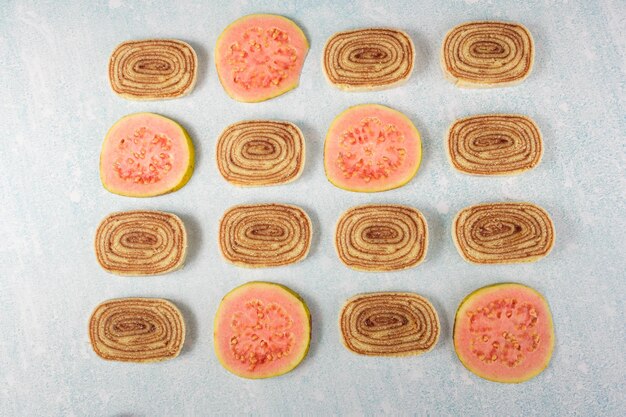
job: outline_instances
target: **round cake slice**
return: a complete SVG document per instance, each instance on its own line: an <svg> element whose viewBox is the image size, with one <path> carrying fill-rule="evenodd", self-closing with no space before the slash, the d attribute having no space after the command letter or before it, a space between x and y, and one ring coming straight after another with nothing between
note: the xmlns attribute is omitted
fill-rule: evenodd
<svg viewBox="0 0 626 417"><path fill-rule="evenodd" d="M427 299L417 294L396 292L377 292L357 295L347 300L340 314L340 329L343 342L346 348L358 354L373 356L403 356L423 354L433 349L439 339L440 329L439 319L435 309Z"/></svg>
<svg viewBox="0 0 626 417"><path fill-rule="evenodd" d="M410 76L414 66L415 52L413 43L409 35L401 30L382 28L369 28L335 33L326 43L323 55L323 66L324 72L329 82L340 89L348 91L366 91L386 89L405 82Z"/></svg>
<svg viewBox="0 0 626 417"><path fill-rule="evenodd" d="M297 126L292 123L272 120L249 120L232 124L223 131L218 140L216 154L218 168L222 176L229 182L235 185L244 187L265 186L289 183L297 179L304 169L305 157L305 146L303 134Z"/></svg>
<svg viewBox="0 0 626 417"><path fill-rule="evenodd" d="M311 244L312 228L311 221L306 212L297 206L281 204L254 204L235 206L226 211L220 222L219 243L222 254L227 261L239 266L251 268L262 268L283 266L301 261L307 256Z"/></svg>
<svg viewBox="0 0 626 417"><path fill-rule="evenodd" d="M180 354L185 338L185 325L182 315L176 306L168 300L155 298L124 298L108 300L99 305L92 314L89 323L89 335L93 349L97 355L104 359L109 360L128 362L154 362L172 359Z"/></svg>
<svg viewBox="0 0 626 417"><path fill-rule="evenodd" d="M453 239L460 254L467 262L479 264L503 264L529 262L534 262L548 255L554 245L555 237L554 227L551 218L545 210L531 203L517 202L513 203L488 203L468 207L460 211L454 219L452 230Z"/></svg>
<svg viewBox="0 0 626 417"><path fill-rule="evenodd" d="M478 21L460 24L449 31L446 35L443 43L441 55L441 64L446 77L460 87L498 87L516 84L524 80L531 72L534 60L534 44L531 34L522 24L492 21Z"/></svg>
<svg viewBox="0 0 626 417"><path fill-rule="evenodd" d="M414 208L400 205L392 205L372 204L353 207L346 211L340 218L336 226L335 239L335 245L338 256L344 264L353 269L363 271L393 271L406 269L416 266L425 259L428 245L428 230L426 221L421 212Z"/></svg>
<svg viewBox="0 0 626 417"><path fill-rule="evenodd" d="M173 271L182 267L186 256L187 238L185 227L181 219L174 214L157 211L139 210L113 213L103 219L96 231L95 244L95 250L97 259L102 268L109 272L119 275L134 276L159 275Z"/></svg>
<svg viewBox="0 0 626 417"><path fill-rule="evenodd" d="M178 98L188 94L195 86L197 75L197 57L195 52L189 44L178 40L170 39L148 39L140 40L126 41L117 46L110 57L109 68L109 81L114 92L123 97L134 100L154 100Z"/></svg>
<svg viewBox="0 0 626 417"><path fill-rule="evenodd" d="M464 173L483 176L508 175L518 174L532 169L538 165L543 153L543 147L541 134L535 122L527 116L508 114L490 114L472 116L455 121L448 130L447 145L449 159L454 168Z"/></svg>

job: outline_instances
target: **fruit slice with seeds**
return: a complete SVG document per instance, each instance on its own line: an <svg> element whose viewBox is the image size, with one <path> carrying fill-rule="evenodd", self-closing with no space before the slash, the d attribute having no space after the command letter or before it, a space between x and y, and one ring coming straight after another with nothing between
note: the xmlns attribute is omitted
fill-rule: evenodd
<svg viewBox="0 0 626 417"><path fill-rule="evenodd" d="M229 96L236 100L244 102L258 102L270 99L285 93L298 86L301 72L309 47L306 37L300 28L292 21L282 16L267 14L253 14L241 18L230 24L222 33L216 42L215 61L220 82Z"/></svg>
<svg viewBox="0 0 626 417"><path fill-rule="evenodd" d="M529 287L514 283L502 283L481 288L468 295L461 303L456 313L454 327L454 345L456 353L465 367L482 378L496 382L517 383L526 381L538 375L548 366L552 353L555 339L551 314L548 304L541 294Z"/></svg>
<svg viewBox="0 0 626 417"><path fill-rule="evenodd" d="M112 193L132 197L151 197L171 192L179 189L187 183L193 173L194 161L194 148L189 136L181 125L165 117L150 113L136 113L124 117L111 127L104 140L100 160L100 177L105 188Z"/></svg>
<svg viewBox="0 0 626 417"><path fill-rule="evenodd" d="M415 176L421 161L421 143L420 134L413 124L404 114L385 106L373 104L365 104L349 108L336 117L330 127L325 140L324 159L326 175L329 181L336 186L350 191L367 192L379 192L401 187Z"/></svg>
<svg viewBox="0 0 626 417"><path fill-rule="evenodd" d="M219 361L227 370L241 377L253 379L268 378L284 374L294 369L306 356L310 344L311 324L309 311L304 301L293 291L282 285L266 282L249 282L230 291L223 299L216 314L214 325L214 348Z"/></svg>

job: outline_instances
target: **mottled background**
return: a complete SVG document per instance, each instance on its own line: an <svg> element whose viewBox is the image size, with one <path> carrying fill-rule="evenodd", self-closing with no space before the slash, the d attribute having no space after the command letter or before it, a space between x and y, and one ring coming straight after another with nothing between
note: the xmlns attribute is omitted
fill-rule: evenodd
<svg viewBox="0 0 626 417"><path fill-rule="evenodd" d="M176 416L253 414L260 415L625 415L625 292L625 143L626 3L620 0L586 1L345 1L326 0L266 2L100 1L2 1L0 5L0 149L2 160L0 175L0 416ZM451 342L452 317L460 300L474 288L500 281L516 281L536 287L547 297L554 315L557 343L550 367L537 378L521 385L504 385L483 381L467 371L456 358ZM309 357L292 373L266 381L247 381L228 374L218 363L212 350L212 320L220 298L230 289L249 280L272 280L289 285L307 299L313 315L313 338ZM404 188L373 195L350 193L333 187L323 176L322 149L325 132L333 117L348 106L369 101L389 105L409 115L423 135L424 159L418 175ZM252 12L273 12L287 15L301 25L312 44L299 88L277 99L253 105L231 101L218 83L212 55L217 36L230 21ZM158 112L181 122L192 135L197 151L197 169L189 184L175 194L149 199L124 198L105 192L98 178L99 150L106 131L121 115L142 111ZM443 334L438 346L427 355L405 358L368 358L349 353L340 343L336 317L344 300L356 293L377 290L414 291L431 298L441 317ZM527 200L545 207L554 219L558 239L550 256L532 265L478 266L466 264L456 252L449 233L454 213L470 204L501 200ZM419 208L427 217L431 238L427 261L414 269L392 273L358 273L341 265L331 243L337 216L349 206L371 202L405 203ZM533 73L522 85L505 89L461 90L444 80L437 58L443 36L452 26L471 19L497 19L524 22L538 45ZM101 361L91 350L86 325L92 309L104 299L126 296L166 297L181 307L190 331L181 357L166 363L143 365ZM190 234L190 253L185 269L162 277L126 278L109 275L97 265L91 244L97 223L111 211L141 208L171 211L183 217ZM309 258L298 264L277 269L245 270L225 263L219 254L216 236L220 215L233 204L267 201L291 203L304 207L313 219L315 236ZM485 112L523 112L537 121L544 135L545 153L541 166L523 175L507 178L478 178L454 172L446 158L443 136L454 118ZM290 185L261 189L236 189L219 176L213 154L216 138L225 125L247 118L276 118L296 122L306 135L307 158L304 176ZM319 64L324 42L335 31L370 26L400 27L411 35L417 47L417 66L407 85L383 92L345 93L328 86ZM198 84L190 97L164 102L133 102L116 97L107 83L107 62L112 49L124 39L171 37L188 41L197 51L200 67Z"/></svg>

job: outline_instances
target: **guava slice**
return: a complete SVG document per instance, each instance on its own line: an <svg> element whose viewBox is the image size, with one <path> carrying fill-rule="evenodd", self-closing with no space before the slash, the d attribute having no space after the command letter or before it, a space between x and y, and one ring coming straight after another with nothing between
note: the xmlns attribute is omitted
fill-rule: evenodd
<svg viewBox="0 0 626 417"><path fill-rule="evenodd" d="M298 86L301 72L309 47L308 42L303 32L293 21L281 16L269 14L254 14L240 18L229 25L218 38L215 51L215 59L218 76L223 87L230 97L241 102L258 102L267 100L283 94Z"/></svg>
<svg viewBox="0 0 626 417"><path fill-rule="evenodd" d="M100 158L100 176L104 187L112 193L132 197L151 197L171 192L182 188L192 176L194 165L194 149L191 139L182 126L170 119L153 113L138 113L125 116L112 126L105 137Z"/></svg>
<svg viewBox="0 0 626 417"><path fill-rule="evenodd" d="M364 104L348 108L334 119L327 133L324 150L324 161L326 176L333 185L349 191L366 192L379 192L401 187L414 177L420 165L422 152L420 134L411 121L402 113L385 106L374 104Z"/></svg>
<svg viewBox="0 0 626 417"><path fill-rule="evenodd" d="M268 282L249 282L232 290L223 298L215 316L214 327L214 345L217 358L227 370L241 377L255 379L275 377L293 370L305 357L309 347L311 331L311 322L309 310L300 296L285 286Z"/></svg>
<svg viewBox="0 0 626 417"><path fill-rule="evenodd" d="M551 357L555 340L552 317L548 304L541 294L529 287L514 283L502 283L481 288L468 295L461 303L455 316L454 333L454 346L459 359L467 369L480 377L491 381L507 383L520 383L535 377L547 367Z"/></svg>

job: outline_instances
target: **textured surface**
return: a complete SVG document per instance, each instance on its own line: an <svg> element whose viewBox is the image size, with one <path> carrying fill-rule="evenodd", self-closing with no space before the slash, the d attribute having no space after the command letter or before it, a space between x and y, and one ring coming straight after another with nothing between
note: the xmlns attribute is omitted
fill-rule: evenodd
<svg viewBox="0 0 626 417"><path fill-rule="evenodd" d="M626 365L624 313L625 275L625 141L626 6L623 1L576 2L536 1L520 2L454 1L444 7L439 0L384 3L368 0L359 5L323 0L297 2L233 2L211 7L209 3L112 1L96 2L4 1L0 6L0 129L5 134L0 144L4 167L0 180L0 263L0 413L4 416L175 416L252 414L261 415L565 415L623 415ZM553 313L557 343L549 368L524 385L500 385L479 379L462 367L452 349L451 328L458 302L473 289L501 280L516 280L543 292ZM305 297L314 320L310 354L294 372L268 381L245 381L230 374L218 364L212 349L212 320L222 295L250 279L282 282ZM332 186L324 177L321 148L329 123L346 107L365 102L380 102L409 115L423 135L424 157L419 173L405 187L379 194L353 194ZM312 44L299 88L279 98L252 106L231 100L219 84L211 57L220 30L239 16L258 11L284 13L302 26ZM97 176L100 146L107 129L124 114L140 111L158 112L181 122L189 131L197 150L197 170L187 186L175 193L150 199L130 199L104 191ZM340 340L337 317L344 301L359 292L408 291L426 296L436 306L442 325L440 341L428 355L405 358L367 358L347 352ZM450 237L452 218L464 206L498 200L531 200L552 214L557 236L553 253L535 264L484 266L467 264L458 254ZM460 90L444 78L437 58L445 32L462 21L487 18L524 22L533 34L537 47L533 72L521 85L502 89ZM371 203L411 204L426 216L431 238L427 260L416 269L376 274L351 271L338 260L332 242L336 219L350 206ZM182 310L188 329L182 354L172 361L145 365L102 361L91 350L87 330L89 315L102 300L135 296L168 298ZM112 211L156 208L182 217L190 237L186 267L169 275L137 279L111 276L97 265L91 242L98 222ZM310 255L300 263L276 269L246 270L222 261L217 242L218 218L232 205L267 201L295 204L307 210L315 227ZM447 160L444 138L449 125L459 117L495 112L528 114L542 129L545 147L543 162L534 170L511 178L480 178L456 173ZM302 128L308 148L304 174L292 184L261 189L238 189L221 178L214 159L216 138L229 123L254 118L285 119ZM404 29L416 44L416 68L405 86L376 93L344 93L327 84L320 66L324 41L339 30L382 25ZM107 83L109 53L125 38L168 37L188 41L199 54L198 84L189 97L163 102L134 102L118 98Z"/></svg>

